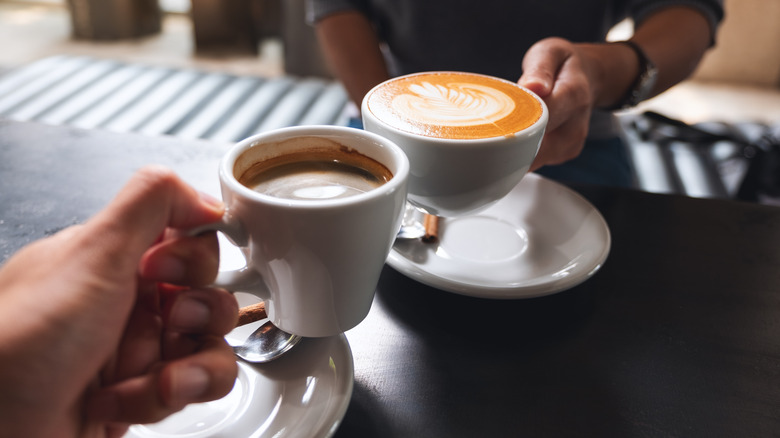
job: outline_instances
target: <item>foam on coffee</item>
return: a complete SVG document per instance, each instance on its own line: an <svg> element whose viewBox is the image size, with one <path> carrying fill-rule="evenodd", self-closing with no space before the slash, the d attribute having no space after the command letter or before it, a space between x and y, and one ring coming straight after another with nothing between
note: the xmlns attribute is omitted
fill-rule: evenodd
<svg viewBox="0 0 780 438"><path fill-rule="evenodd" d="M393 79L374 88L367 97L367 108L380 120L396 129L410 133L429 137L459 139L476 139L511 135L532 125L542 117L543 109L538 99L514 83L485 75L454 72L433 72L414 74Z"/></svg>
<svg viewBox="0 0 780 438"><path fill-rule="evenodd" d="M343 147L339 149L317 149L294 152L256 162L238 177L239 182L255 191L274 197L293 200L315 200L344 198L369 191L384 184L392 177L392 173L381 163L347 148Z"/></svg>

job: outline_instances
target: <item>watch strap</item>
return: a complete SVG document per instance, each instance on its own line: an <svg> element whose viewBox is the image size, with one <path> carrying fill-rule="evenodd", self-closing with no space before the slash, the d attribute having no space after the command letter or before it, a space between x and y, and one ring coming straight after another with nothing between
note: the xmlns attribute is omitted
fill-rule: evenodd
<svg viewBox="0 0 780 438"><path fill-rule="evenodd" d="M621 101L609 109L613 110L630 108L635 106L649 97L656 80L657 74L657 69L654 63L648 57L640 46L633 41L626 40L613 42L612 44L621 44L630 48L636 53L639 64L639 73L626 94Z"/></svg>

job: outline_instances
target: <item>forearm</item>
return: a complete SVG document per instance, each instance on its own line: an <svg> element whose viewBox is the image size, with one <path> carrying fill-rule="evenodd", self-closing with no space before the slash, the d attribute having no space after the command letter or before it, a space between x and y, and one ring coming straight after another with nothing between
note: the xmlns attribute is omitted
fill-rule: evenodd
<svg viewBox="0 0 780 438"><path fill-rule="evenodd" d="M642 47L649 58L653 60L659 70L658 80L654 89L654 95L666 90L691 75L694 71L709 47L713 37L713 31L705 17L695 9L684 7L675 7L655 14L647 18L635 32L633 40Z"/></svg>
<svg viewBox="0 0 780 438"><path fill-rule="evenodd" d="M318 22L316 28L319 42L329 66L335 75L344 85L351 100L359 107L364 95L372 88L389 77L386 65L379 46L379 42L371 25L365 16L357 12L345 12L329 16Z"/></svg>
<svg viewBox="0 0 780 438"><path fill-rule="evenodd" d="M658 77L652 92L653 96L662 92L691 75L709 46L712 38L712 31L706 18L695 9L684 7L675 7L662 10L647 18L635 31L632 41L638 44L655 64L658 70ZM588 59L594 60L587 68L592 79L594 95L595 108L610 108L621 102L639 74L639 66L636 53L626 45L618 44L583 44L578 45Z"/></svg>

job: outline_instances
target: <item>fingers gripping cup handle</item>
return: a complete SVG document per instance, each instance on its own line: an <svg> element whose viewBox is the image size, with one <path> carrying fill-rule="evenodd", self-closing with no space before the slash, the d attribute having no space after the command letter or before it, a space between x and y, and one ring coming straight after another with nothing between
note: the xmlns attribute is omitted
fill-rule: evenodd
<svg viewBox="0 0 780 438"><path fill-rule="evenodd" d="M233 292L246 292L254 294L263 299L268 299L270 293L263 279L259 273L248 265L237 269L220 271L217 276L214 282L211 286L226 289ZM236 246L240 248L244 248L248 246L249 242L248 236L240 222L237 218L231 215L230 211L226 211L220 221L198 227L190 230L189 235L197 235L209 231L215 231L222 232Z"/></svg>

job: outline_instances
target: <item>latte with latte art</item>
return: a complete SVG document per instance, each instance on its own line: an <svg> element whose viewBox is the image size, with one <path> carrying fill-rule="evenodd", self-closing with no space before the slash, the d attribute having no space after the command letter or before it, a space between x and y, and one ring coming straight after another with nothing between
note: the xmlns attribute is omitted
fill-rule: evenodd
<svg viewBox="0 0 780 438"><path fill-rule="evenodd" d="M543 116L542 104L537 98L514 83L496 78L477 74L453 72L435 72L409 75L390 80L373 89L366 97L367 109L378 119L394 128L409 133L429 137L452 139L478 139L512 135L536 123Z"/></svg>

